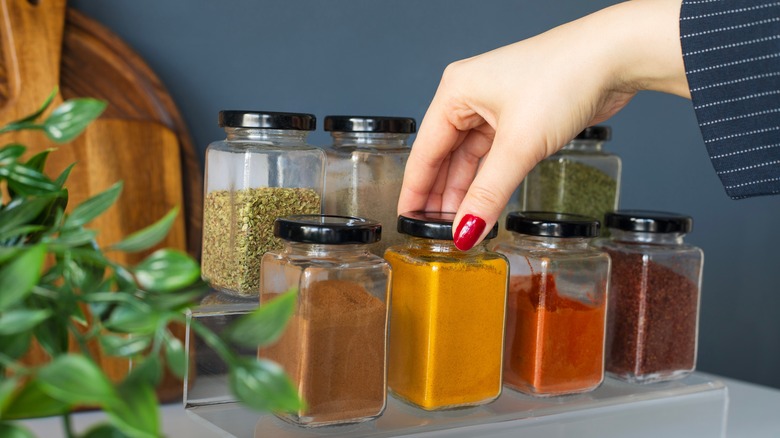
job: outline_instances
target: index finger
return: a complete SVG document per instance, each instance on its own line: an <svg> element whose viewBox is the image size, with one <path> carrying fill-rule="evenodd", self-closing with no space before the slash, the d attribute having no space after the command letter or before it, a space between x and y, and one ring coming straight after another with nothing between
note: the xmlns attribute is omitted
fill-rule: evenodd
<svg viewBox="0 0 780 438"><path fill-rule="evenodd" d="M424 209L432 189L441 171L442 164L452 151L458 147L467 133L459 128L450 120L448 110L437 92L423 119L405 168L403 183L397 209L398 214L406 212Z"/></svg>

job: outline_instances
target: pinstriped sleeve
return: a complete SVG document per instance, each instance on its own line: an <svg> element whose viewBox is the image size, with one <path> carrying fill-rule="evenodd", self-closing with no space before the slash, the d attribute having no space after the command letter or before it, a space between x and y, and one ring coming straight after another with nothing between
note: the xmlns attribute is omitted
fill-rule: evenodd
<svg viewBox="0 0 780 438"><path fill-rule="evenodd" d="M780 193L780 3L763 0L683 0L680 17L680 35L685 67L696 116L712 163L728 195L735 199Z"/></svg>

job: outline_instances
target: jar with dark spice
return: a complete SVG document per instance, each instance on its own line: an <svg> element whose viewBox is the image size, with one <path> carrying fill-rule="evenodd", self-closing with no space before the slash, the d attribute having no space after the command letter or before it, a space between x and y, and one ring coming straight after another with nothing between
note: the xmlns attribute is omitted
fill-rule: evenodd
<svg viewBox="0 0 780 438"><path fill-rule="evenodd" d="M367 421L382 414L386 401L387 301L390 290L390 266L384 259L368 252L368 246L380 240L381 228L380 223L361 218L323 215L298 215L276 219L273 233L285 242L283 249L266 252L262 260L260 305L291 288L298 289L298 298L295 310L281 338L272 346L259 350L260 357L277 362L285 369L306 405L304 409L294 412L277 414L283 419L302 426L317 426Z"/></svg>
<svg viewBox="0 0 780 438"><path fill-rule="evenodd" d="M395 229L397 214L396 209L400 193L403 174L410 150L408 142L410 135L416 132L416 122L412 117L338 116L331 115L324 118L324 129L332 134L332 145L326 148L327 158L324 209L325 214L345 215L369 218L380 221L384 228L382 240L371 247L372 252L381 256L387 247L404 242L403 238Z"/></svg>
<svg viewBox="0 0 780 438"><path fill-rule="evenodd" d="M467 251L458 250L451 239L454 213L432 212L410 212L398 217L398 230L407 236L406 243L389 248L384 255L393 268L390 333L390 356L388 368L388 384L390 392L403 401L426 410L437 410L484 404L496 399L502 393L501 373L508 266L505 256L488 250L484 242ZM486 237L491 240L498 233L495 227Z"/></svg>
<svg viewBox="0 0 780 438"><path fill-rule="evenodd" d="M680 378L694 371L696 362L700 293L703 259L703 253L699 248L684 243L684 236L692 230L691 217L673 213L650 211L625 210L606 214L605 225L610 228L611 238L598 241L599 246L608 252L612 260L606 348L606 370L609 375L626 381L644 383Z"/></svg>
<svg viewBox="0 0 780 438"><path fill-rule="evenodd" d="M528 174L523 185L523 209L527 211L544 211L579 214L595 218L601 220L606 212L613 211L618 208L621 171L621 159L616 155L604 150L602 145L611 138L611 129L606 126L593 126L583 131L556 153L538 163Z"/></svg>
<svg viewBox="0 0 780 438"><path fill-rule="evenodd" d="M513 240L499 244L495 250L509 258L511 272L509 286L504 359L504 384L513 389L535 396L550 396L586 392L599 386L604 376L604 350L607 292L610 262L608 255L590 244L599 231L599 222L592 218L578 215L544 212L512 212L507 217L506 228L512 232Z"/></svg>
<svg viewBox="0 0 780 438"><path fill-rule="evenodd" d="M282 241L273 236L273 223L276 218L293 214L320 214L324 178L324 153L319 149L306 143L309 132L315 129L316 118L309 114L250 111L220 111L219 124L225 129L226 139L211 143L206 150L206 158L203 226L202 275L212 288L226 293L244 296L257 296L259 292L260 262L265 251L282 248Z"/></svg>

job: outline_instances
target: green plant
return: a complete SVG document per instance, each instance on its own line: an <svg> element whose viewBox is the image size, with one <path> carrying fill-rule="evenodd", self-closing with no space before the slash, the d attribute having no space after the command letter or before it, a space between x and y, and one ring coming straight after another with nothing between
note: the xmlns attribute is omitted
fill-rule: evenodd
<svg viewBox="0 0 780 438"><path fill-rule="evenodd" d="M158 249L135 266L123 266L104 255L104 250L132 252L147 250L160 242L168 232L179 209L175 209L154 224L102 249L94 241L98 231L84 227L104 212L120 197L121 182L65 212L68 199L66 183L73 164L54 180L42 173L51 149L23 160L25 145L8 144L0 148L0 188L5 191L0 209L0 437L28 437L32 434L16 419L61 415L66 436L77 436L71 426L71 410L82 405L104 409L108 421L89 430L82 436L92 438L112 436L151 437L160 435L159 409L154 391L165 366L177 376L184 377L188 361L182 343L168 330L171 323L185 323L185 310L196 303L205 290L196 261L178 250ZM240 319L223 334L215 334L193 319L190 327L228 363L231 388L239 400L257 410L295 410L302 403L282 369L272 362L236 356L229 344L265 346L279 337L295 305L295 292L291 291ZM51 96L38 112L0 128L0 134L20 130L41 130L55 142L67 142L79 135L105 108L104 102L88 98L68 100L40 121L52 101ZM123 380L112 384L88 349L97 344L104 355L131 359L134 366ZM35 339L51 359L44 364L28 365L20 360Z"/></svg>

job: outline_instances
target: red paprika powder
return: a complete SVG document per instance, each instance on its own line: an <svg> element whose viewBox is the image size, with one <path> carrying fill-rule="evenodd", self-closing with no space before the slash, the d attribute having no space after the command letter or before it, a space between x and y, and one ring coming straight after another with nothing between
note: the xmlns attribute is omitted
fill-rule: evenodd
<svg viewBox="0 0 780 438"><path fill-rule="evenodd" d="M548 396L584 392L595 388L602 382L604 374L604 350L607 291L610 262L608 254L589 245L599 233L599 223L595 219L579 215L545 212L512 212L507 217L506 228L512 232L512 240L498 244L496 251L503 253L510 262L510 281L508 295L503 368L503 381L506 386L531 395Z"/></svg>
<svg viewBox="0 0 780 438"><path fill-rule="evenodd" d="M504 384L526 392L549 395L587 391L599 385L603 378L605 301L584 302L561 295L556 286L555 276L549 274L535 274L528 276L514 276L510 278L505 354L504 359Z"/></svg>

